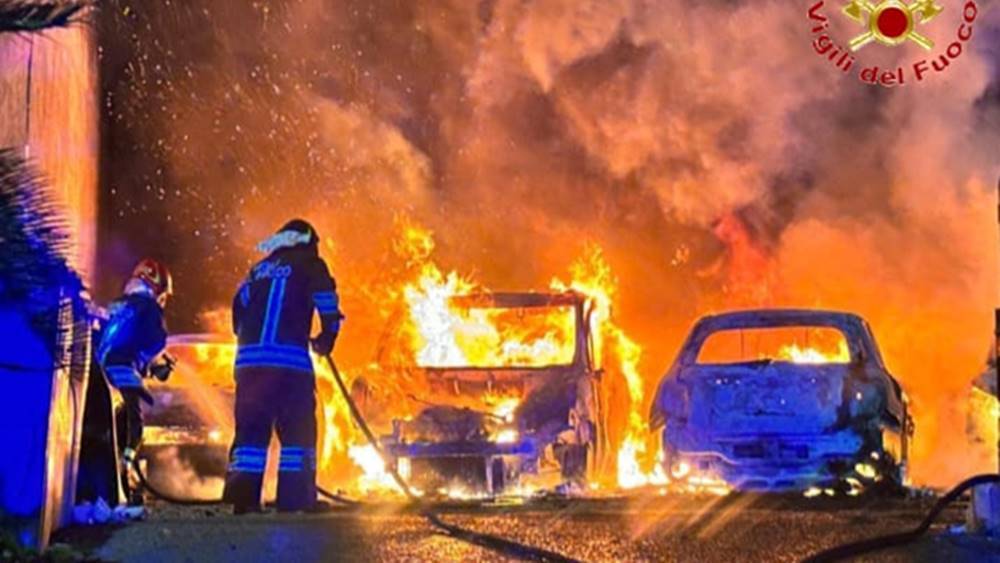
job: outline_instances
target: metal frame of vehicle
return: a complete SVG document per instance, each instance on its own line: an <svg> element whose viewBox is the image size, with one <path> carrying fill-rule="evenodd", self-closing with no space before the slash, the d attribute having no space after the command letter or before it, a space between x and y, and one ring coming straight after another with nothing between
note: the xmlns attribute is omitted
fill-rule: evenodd
<svg viewBox="0 0 1000 563"><path fill-rule="evenodd" d="M514 309L572 307L574 322L573 359L567 364L526 367L439 367L393 366L380 357L379 377L393 377L393 369L423 372L435 393L434 397L484 394L499 389L514 390L524 399L512 415L518 430L518 440L502 443L485 439L454 441L408 441L397 433L383 435L382 444L392 463L408 466L418 484L420 471L443 472L468 479L469 488L481 494L499 495L515 486L521 474L537 472L540 460L550 446L565 479L582 481L595 470L596 457L604 438L597 393L600 371L594 364L590 325L591 304L584 294L570 291L558 293L484 293L452 297L451 302L455 307ZM179 417L163 411L153 411L148 418L144 453L154 463L162 451L176 447L189 461L217 466L227 445L210 436L208 429L186 424L184 412ZM232 344L231 338L213 334L191 334L170 337L168 348L213 344L217 345ZM156 396L171 393L179 384L171 380L167 383L151 382L150 390ZM559 401L546 403L553 395L545 390L555 390Z"/></svg>
<svg viewBox="0 0 1000 563"><path fill-rule="evenodd" d="M192 392L194 391L178 383L176 375L165 383L150 378L146 383L151 393L157 400L156 404L146 409L144 437L143 445L148 447L163 446L184 446L221 442L212 435L212 429L200 427L200 418L192 413L184 412L170 412L169 409L174 406L169 398L165 402L164 397L177 391ZM168 340L167 351L176 354L179 348L194 347L206 345L236 345L231 337L212 333L194 333L170 336ZM231 387L219 392L228 396L234 401L235 379ZM185 403L180 407L189 407Z"/></svg>
<svg viewBox="0 0 1000 563"><path fill-rule="evenodd" d="M539 460L549 446L553 446L564 480L582 482L594 468L603 429L597 398L600 371L595 367L590 329L590 303L583 294L570 291L561 293L484 293L459 296L451 299L451 305L462 308L517 308L572 307L575 321L573 360L565 365L522 367L419 367L434 389L458 396L464 394L484 394L502 386L515 387L524 399L512 415L518 428L518 439L511 443L500 443L487 440L464 441L407 441L396 433L383 439L384 448L397 464L409 465L411 470L444 473L460 478L487 495L498 495L516 485L521 474L538 472ZM538 390L561 384L565 392L558 404L544 404L544 398L552 395Z"/></svg>
<svg viewBox="0 0 1000 563"><path fill-rule="evenodd" d="M689 472L721 478L738 489L773 491L797 490L847 481L903 484L912 425L903 391L886 369L867 322L851 313L816 310L773 309L741 311L705 317L696 323L676 359L659 386L651 414L652 428L662 427L666 469L676 477ZM721 331L774 327L817 327L837 329L846 338L851 360L845 364L799 364L781 361L747 362L731 364L698 364L696 358L710 335Z"/></svg>

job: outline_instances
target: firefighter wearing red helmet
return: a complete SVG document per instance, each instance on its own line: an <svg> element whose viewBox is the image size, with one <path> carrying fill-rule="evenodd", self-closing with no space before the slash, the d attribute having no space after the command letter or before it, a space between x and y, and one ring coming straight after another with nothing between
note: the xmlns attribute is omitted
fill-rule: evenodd
<svg viewBox="0 0 1000 563"><path fill-rule="evenodd" d="M96 357L109 383L120 392L123 405L116 415L117 436L124 464L131 464L142 439L143 424L140 400L152 405L153 401L142 380L151 376L161 380L167 380L175 362L165 352L167 333L164 317L164 308L173 291L171 275L164 265L152 259L144 259L137 264L124 287L123 295L108 305L107 320L102 326ZM123 487L129 492L128 482L123 471Z"/></svg>
<svg viewBox="0 0 1000 563"><path fill-rule="evenodd" d="M171 274L165 266L161 263L151 259L144 259L137 264L130 279L145 282L146 286L150 289L161 307L165 307L167 299L173 295L173 287Z"/></svg>

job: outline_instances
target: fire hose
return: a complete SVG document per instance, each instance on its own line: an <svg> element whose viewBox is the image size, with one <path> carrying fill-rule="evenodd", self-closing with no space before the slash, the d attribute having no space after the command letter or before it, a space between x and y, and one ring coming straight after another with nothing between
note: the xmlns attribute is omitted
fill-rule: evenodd
<svg viewBox="0 0 1000 563"><path fill-rule="evenodd" d="M353 400L330 354L324 356L336 383L346 402L354 421L383 462L390 475L410 501L422 509L420 513L432 526L442 531L448 536L498 552L525 560L560 563L578 563L576 560L554 552L523 544L497 536L473 531L446 522L413 491L398 472L394 465L389 463L378 440L367 424L356 404Z"/></svg>
<svg viewBox="0 0 1000 563"><path fill-rule="evenodd" d="M919 526L909 531L872 538L834 547L815 554L803 560L803 563L829 563L855 557L880 550L912 543L928 531L942 511L967 491L977 486L989 483L1000 483L1000 474L982 474L970 478L960 483L937 501Z"/></svg>

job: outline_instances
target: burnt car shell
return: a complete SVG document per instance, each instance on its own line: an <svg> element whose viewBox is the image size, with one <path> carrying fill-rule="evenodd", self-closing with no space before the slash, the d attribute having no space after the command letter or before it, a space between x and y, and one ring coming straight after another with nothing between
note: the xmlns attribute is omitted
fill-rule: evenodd
<svg viewBox="0 0 1000 563"><path fill-rule="evenodd" d="M766 310L738 311L699 319L658 389L650 418L654 428L662 427L666 470L675 475L689 471L712 475L741 490L788 491L826 485L848 477L860 479L871 477L853 474L859 463L877 468L876 480L899 484L903 483L911 425L902 388L886 370L868 324L859 316L848 313L816 310ZM805 364L774 360L719 364L698 364L698 355L707 338L720 331L777 327L817 327L834 329L842 334L850 354L850 362Z"/></svg>

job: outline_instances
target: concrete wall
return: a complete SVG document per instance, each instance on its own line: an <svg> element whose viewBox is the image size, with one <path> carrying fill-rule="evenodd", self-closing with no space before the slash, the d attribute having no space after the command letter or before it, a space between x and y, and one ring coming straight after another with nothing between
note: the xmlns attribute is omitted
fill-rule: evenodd
<svg viewBox="0 0 1000 563"><path fill-rule="evenodd" d="M66 210L72 231L74 246L73 263L87 282L91 282L96 241L99 97L97 74L96 40L92 24L78 24L69 28L22 35L0 34L0 146L20 147L46 177L55 195Z"/></svg>

